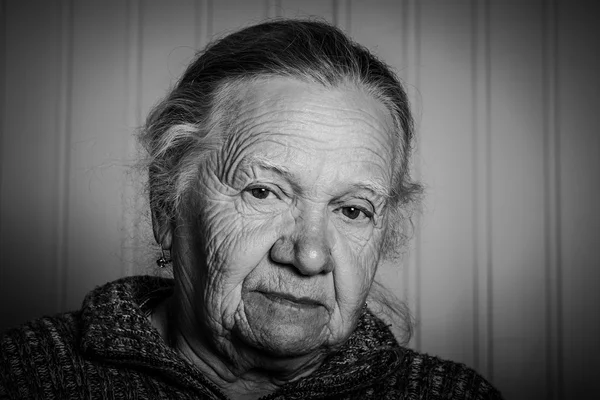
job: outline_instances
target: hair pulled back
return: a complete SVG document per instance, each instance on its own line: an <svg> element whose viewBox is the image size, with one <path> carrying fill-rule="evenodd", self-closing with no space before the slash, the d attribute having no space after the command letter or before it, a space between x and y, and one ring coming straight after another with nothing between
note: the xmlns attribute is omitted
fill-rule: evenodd
<svg viewBox="0 0 600 400"><path fill-rule="evenodd" d="M304 20L273 20L240 30L210 44L192 62L170 93L150 112L140 137L141 141L148 153L150 206L154 215L174 222L185 207L184 197L197 179L202 159L212 150L219 149L227 129L228 106L236 83L271 77L287 77L330 87L353 83L383 103L392 116L397 143L393 169L388 232L384 246L386 253L394 253L406 239L406 227L403 223L410 219L410 205L415 202L422 188L412 181L409 172L409 160L414 133L413 122L406 93L401 83L388 66L362 46L354 42L336 27L323 22Z"/></svg>

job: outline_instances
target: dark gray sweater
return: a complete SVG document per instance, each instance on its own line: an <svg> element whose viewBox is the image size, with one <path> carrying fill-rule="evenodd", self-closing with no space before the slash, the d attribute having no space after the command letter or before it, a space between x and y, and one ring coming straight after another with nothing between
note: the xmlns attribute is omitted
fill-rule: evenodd
<svg viewBox="0 0 600 400"><path fill-rule="evenodd" d="M170 280L146 276L121 279L98 288L88 294L80 311L42 318L6 332L0 339L0 399L225 399L224 395L198 370L167 345L145 316L145 308L148 303L168 296L174 283ZM445 361L400 347L386 326L367 310L363 315L356 330L338 352L330 355L319 369L310 376L288 384L266 398L277 399L499 399L500 395L489 383L472 370L461 364Z"/></svg>

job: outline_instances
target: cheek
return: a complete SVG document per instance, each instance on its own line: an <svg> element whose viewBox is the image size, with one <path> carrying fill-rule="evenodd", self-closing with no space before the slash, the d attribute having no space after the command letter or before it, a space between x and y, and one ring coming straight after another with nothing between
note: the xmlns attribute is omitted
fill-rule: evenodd
<svg viewBox="0 0 600 400"><path fill-rule="evenodd" d="M208 269L212 272L232 277L237 276L239 282L266 256L278 236L277 219L258 221L246 221L234 210L229 209L219 206L218 216L210 220L204 234L212 240L207 243L206 249Z"/></svg>
<svg viewBox="0 0 600 400"><path fill-rule="evenodd" d="M225 326L232 326L234 322L234 314L241 304L241 295L243 283L248 276L267 257L271 248L280 235L283 224L283 215L278 215L267 218L250 218L240 211L240 196L209 198L198 217L197 230L199 236L210 240L204 242L204 251L206 263L203 293L199 293L211 312L218 312Z"/></svg>
<svg viewBox="0 0 600 400"><path fill-rule="evenodd" d="M344 318L351 317L360 310L370 288L378 263L382 237L381 232L374 228L369 235L358 235L361 240L357 240L357 235L348 235L338 234L337 245L333 253L336 260L336 268L334 272L334 280L338 305Z"/></svg>
<svg viewBox="0 0 600 400"><path fill-rule="evenodd" d="M358 255L364 252L374 243L378 241L378 227L371 221L367 220L347 222L340 211L338 211L331 214L330 219L330 224L333 228L343 244L354 254Z"/></svg>

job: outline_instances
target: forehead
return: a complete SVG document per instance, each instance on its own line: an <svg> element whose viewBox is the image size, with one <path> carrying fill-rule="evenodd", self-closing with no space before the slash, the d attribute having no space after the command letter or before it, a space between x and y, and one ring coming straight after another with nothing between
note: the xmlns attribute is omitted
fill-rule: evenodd
<svg viewBox="0 0 600 400"><path fill-rule="evenodd" d="M362 173L381 181L389 182L396 141L391 115L383 104L365 91L351 84L333 88L286 78L272 78L253 82L244 82L233 95L232 103L236 105L229 116L229 128L227 144L224 149L224 161L229 168L258 162L260 166L291 170L295 167L306 171L308 166L331 172Z"/></svg>

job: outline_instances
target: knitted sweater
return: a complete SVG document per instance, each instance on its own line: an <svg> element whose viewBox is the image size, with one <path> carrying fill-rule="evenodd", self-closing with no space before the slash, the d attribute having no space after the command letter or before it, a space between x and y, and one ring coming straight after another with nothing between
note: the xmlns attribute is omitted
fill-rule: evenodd
<svg viewBox="0 0 600 400"><path fill-rule="evenodd" d="M0 399L226 399L221 391L196 368L165 343L146 317L147 302L167 297L174 286L172 280L146 276L125 278L99 287L87 295L81 310L52 317L45 317L6 332L0 338ZM500 395L489 383L472 370L461 364L445 361L400 347L386 326L369 312L365 310L355 331L340 350L330 355L317 371L309 376L287 384L264 399L499 399Z"/></svg>

